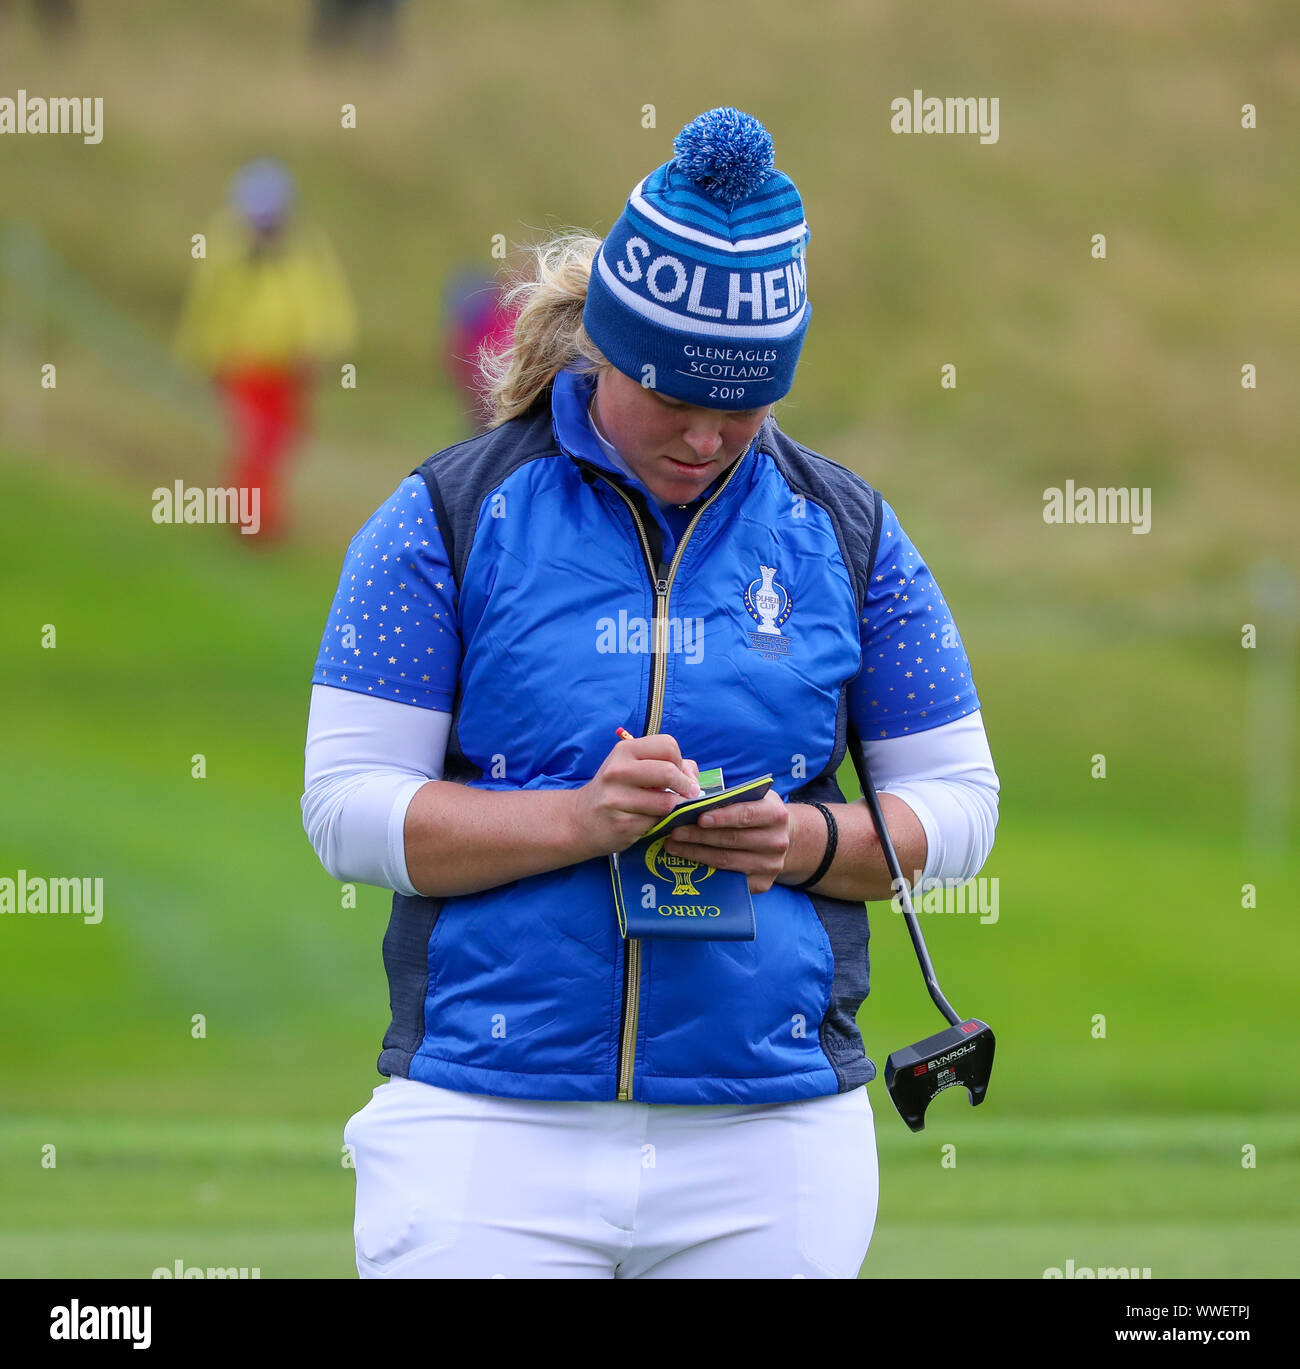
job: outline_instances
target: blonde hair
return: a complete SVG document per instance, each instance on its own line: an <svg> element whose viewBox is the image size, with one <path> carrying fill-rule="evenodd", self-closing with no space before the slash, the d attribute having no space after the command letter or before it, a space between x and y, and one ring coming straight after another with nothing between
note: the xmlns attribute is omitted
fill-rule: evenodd
<svg viewBox="0 0 1300 1369"><path fill-rule="evenodd" d="M531 247L534 271L502 291L502 305L512 308L520 304L511 345L497 353L485 348L479 359L482 398L491 428L529 411L549 391L557 372L569 367L597 375L611 365L588 336L582 321L590 273L602 241L580 229L567 229Z"/></svg>

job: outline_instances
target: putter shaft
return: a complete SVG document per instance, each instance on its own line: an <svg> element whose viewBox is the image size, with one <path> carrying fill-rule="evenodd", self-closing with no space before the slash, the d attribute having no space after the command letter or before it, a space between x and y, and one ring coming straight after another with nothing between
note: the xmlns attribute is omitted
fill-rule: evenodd
<svg viewBox="0 0 1300 1369"><path fill-rule="evenodd" d="M964 1020L949 1003L939 986L929 954L910 900L910 896L870 775L864 767L860 776L865 798L884 852L889 870L899 897L910 936L931 998L949 1023L955 1027Z"/></svg>

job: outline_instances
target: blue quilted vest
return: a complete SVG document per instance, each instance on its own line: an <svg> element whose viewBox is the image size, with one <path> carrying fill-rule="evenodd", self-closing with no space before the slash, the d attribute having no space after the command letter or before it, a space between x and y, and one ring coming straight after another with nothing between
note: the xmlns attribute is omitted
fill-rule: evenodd
<svg viewBox="0 0 1300 1369"><path fill-rule="evenodd" d="M785 800L844 802L835 775L847 752L862 769L862 744L850 725L845 695L862 662L859 632L880 526L880 496L857 475L791 440L769 418L747 451L673 527L640 484L615 470L585 420L591 381L567 370L528 413L428 458L416 471L426 482L456 582L463 654L444 778L489 790L573 788L589 781L615 742L614 729L670 733L700 766L721 766L731 782L771 771ZM754 898L757 934L749 943L620 939L607 862L603 857L463 896L395 896L383 948L393 1010L378 1069L460 1091L543 1100L622 1100L682 1104L777 1103L853 1089L875 1077L854 1019L869 990L868 923L864 905L776 886Z"/></svg>

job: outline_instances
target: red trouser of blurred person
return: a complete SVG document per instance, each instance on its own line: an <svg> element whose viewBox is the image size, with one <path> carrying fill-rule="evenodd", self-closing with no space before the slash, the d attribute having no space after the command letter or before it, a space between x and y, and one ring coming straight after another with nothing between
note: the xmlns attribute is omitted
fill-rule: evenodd
<svg viewBox="0 0 1300 1369"><path fill-rule="evenodd" d="M280 540L289 526L286 492L289 462L295 447L306 431L306 393L308 377L306 368L292 365L277 366L262 364L227 370L214 377L230 419L232 448L223 486L259 491L260 525L257 533L248 535L263 543Z"/></svg>

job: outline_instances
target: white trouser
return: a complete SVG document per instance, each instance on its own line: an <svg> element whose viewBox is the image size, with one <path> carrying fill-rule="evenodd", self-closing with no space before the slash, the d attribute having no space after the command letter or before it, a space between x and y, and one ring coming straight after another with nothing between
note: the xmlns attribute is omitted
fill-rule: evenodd
<svg viewBox="0 0 1300 1369"><path fill-rule="evenodd" d="M343 1135L356 1160L356 1262L362 1278L855 1278L868 1249L877 1213L878 1174L873 1115L866 1088L786 1104L688 1106L614 1102L520 1100L460 1092L394 1076L347 1123Z"/></svg>

